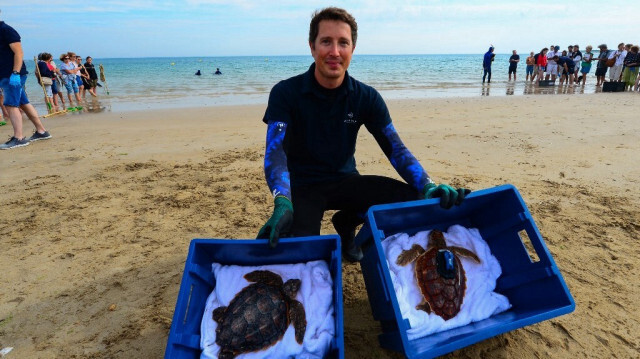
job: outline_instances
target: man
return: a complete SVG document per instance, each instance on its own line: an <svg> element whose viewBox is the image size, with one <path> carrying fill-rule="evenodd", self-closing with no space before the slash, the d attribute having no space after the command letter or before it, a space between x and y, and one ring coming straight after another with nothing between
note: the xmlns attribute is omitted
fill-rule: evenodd
<svg viewBox="0 0 640 359"><path fill-rule="evenodd" d="M608 59L616 59L615 64L609 70L609 75L610 81L614 82L619 82L621 79L625 56L629 53L625 49L625 43L620 43L617 50L611 53L608 57Z"/></svg>
<svg viewBox="0 0 640 359"><path fill-rule="evenodd" d="M520 58L516 51L517 50L512 50L512 55L509 60L509 68L508 73L509 77L509 81L511 81L511 74L513 74L513 80L516 81L516 77L517 65L519 61Z"/></svg>
<svg viewBox="0 0 640 359"><path fill-rule="evenodd" d="M89 75L89 79L88 81L93 91L92 95L97 98L97 93L95 92L97 88L98 84L98 76L93 63L92 62L92 57L87 55L86 60L84 67Z"/></svg>
<svg viewBox="0 0 640 359"><path fill-rule="evenodd" d="M561 76L559 85L562 86L565 79L566 79L569 86L573 86L572 80L575 69L575 63L570 57L566 56L559 56L555 55L553 59L559 67L561 67L565 76Z"/></svg>
<svg viewBox="0 0 640 359"><path fill-rule="evenodd" d="M307 72L280 82L272 88L263 121L268 124L264 165L266 181L274 197L274 208L272 216L260 230L257 238L269 239L269 245L275 248L281 236L319 236L324 210L339 210L332 218L333 225L343 241L343 252L347 260L356 261L362 259L362 252L353 242L356 227L363 223L363 215L371 205L439 197L441 206L447 208L459 204L470 191L462 188L456 189L444 184L436 185L415 158L403 144L393 126L386 104L376 90L350 77L347 71L355 48L357 37L357 25L354 18L343 9L331 7L315 13L310 23L309 44L314 61ZM407 183L381 176L360 175L356 169L354 156L357 133L362 124L372 134L396 170Z"/></svg>
<svg viewBox="0 0 640 359"><path fill-rule="evenodd" d="M578 76L579 76L582 59L582 53L579 49L579 45L574 45L573 50L572 58L575 64L575 68L573 77L572 82L577 84L578 82L579 84Z"/></svg>
<svg viewBox="0 0 640 359"><path fill-rule="evenodd" d="M606 64L606 60L608 59L608 52L606 44L602 44L597 47L601 50L597 59L598 61L595 73L597 80L596 87L602 86L605 81L606 72L608 68Z"/></svg>
<svg viewBox="0 0 640 359"><path fill-rule="evenodd" d="M535 68L536 64L535 63L535 56L533 51L530 51L530 56L526 58L526 76L525 81L529 81L530 78L532 82L533 81Z"/></svg>
<svg viewBox="0 0 640 359"><path fill-rule="evenodd" d="M481 82L485 83L485 79L488 73L488 83L492 82L491 81L491 65L494 60L495 55L493 54L494 50L494 46L490 46L489 50L484 54L483 61L483 81Z"/></svg>
<svg viewBox="0 0 640 359"><path fill-rule="evenodd" d="M45 140L51 138L51 136L42 125L36 110L29 102L24 87L28 73L23 58L23 51L20 40L20 36L13 28L0 20L0 85L4 94L4 104L7 110L14 132L10 140L0 146L3 150L26 146L32 141ZM21 108L36 128L34 133L28 140L23 134L23 130Z"/></svg>
<svg viewBox="0 0 640 359"><path fill-rule="evenodd" d="M557 55L559 55L559 46L551 46L547 54L547 59L546 72L545 81L551 79L553 83L555 81L558 74L558 68L556 62L552 59Z"/></svg>

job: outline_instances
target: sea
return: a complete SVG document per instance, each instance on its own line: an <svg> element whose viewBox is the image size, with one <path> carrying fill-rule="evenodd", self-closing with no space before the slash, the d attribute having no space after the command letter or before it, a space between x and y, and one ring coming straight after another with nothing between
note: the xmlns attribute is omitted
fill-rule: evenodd
<svg viewBox="0 0 640 359"><path fill-rule="evenodd" d="M98 90L97 108L113 111L134 111L138 110L259 104L267 104L269 91L278 82L306 71L314 60L310 55L291 56L194 57L130 58L93 58L94 66L103 65L105 78ZM585 87L560 87L540 88L525 82L526 55L521 55L517 81L508 81L509 54L497 54L493 63L491 84L482 84L482 54L412 55L359 55L355 54L348 70L351 76L376 88L386 100L455 97L502 96L528 95L533 94L548 95L570 93L595 93L595 79L592 71ZM34 75L35 67L33 60L27 60L26 65L30 73L26 86L29 99L41 113L46 113L43 92ZM223 75L213 74L218 67ZM202 76L194 76L199 69Z"/></svg>

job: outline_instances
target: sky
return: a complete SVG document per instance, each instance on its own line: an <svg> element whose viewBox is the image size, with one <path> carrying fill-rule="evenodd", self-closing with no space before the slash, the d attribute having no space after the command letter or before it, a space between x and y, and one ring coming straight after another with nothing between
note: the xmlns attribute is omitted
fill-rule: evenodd
<svg viewBox="0 0 640 359"><path fill-rule="evenodd" d="M0 4L0 19L19 31L26 59L42 52L51 52L55 59L61 53L70 51L99 58L144 57L309 55L308 28L313 11L329 6L343 7L355 17L359 28L355 54L480 54L486 52L490 44L494 45L497 53L510 53L513 49L524 55L552 44L565 48L570 44L579 44L582 50L589 44L595 48L603 42L611 48L621 42L640 44L640 33L637 22L638 1L619 0L611 1L528 1L384 0L326 1L304 0L182 0L160 1L138 0L99 1L55 0L15 0L8 4Z"/></svg>

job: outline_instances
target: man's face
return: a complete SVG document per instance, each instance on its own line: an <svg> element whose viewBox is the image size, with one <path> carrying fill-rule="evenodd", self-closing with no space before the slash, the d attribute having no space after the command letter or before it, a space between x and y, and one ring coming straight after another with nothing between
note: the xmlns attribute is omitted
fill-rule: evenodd
<svg viewBox="0 0 640 359"><path fill-rule="evenodd" d="M311 52L316 66L314 75L318 81L323 87L334 88L341 84L351 60L355 46L353 45L350 26L346 22L331 20L323 20L319 22L318 35L314 43L310 43Z"/></svg>

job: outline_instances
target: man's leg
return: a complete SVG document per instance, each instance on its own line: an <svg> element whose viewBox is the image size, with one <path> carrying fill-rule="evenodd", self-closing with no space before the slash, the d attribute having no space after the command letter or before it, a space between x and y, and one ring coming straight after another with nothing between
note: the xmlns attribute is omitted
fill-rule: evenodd
<svg viewBox="0 0 640 359"><path fill-rule="evenodd" d="M363 255L361 249L355 245L354 240L356 227L364 223L364 216L367 210L373 205L418 200L421 196L419 192L406 183L390 178L379 176L368 176L354 175L340 182L332 192L327 194L327 209L335 209L340 210L331 218L336 232L340 235L343 247L343 252L346 259L350 261L359 261Z"/></svg>
<svg viewBox="0 0 640 359"><path fill-rule="evenodd" d="M14 133L14 137L18 139L24 138L23 131L22 120L22 116L19 107L6 106L7 112L8 110L10 120L13 127Z"/></svg>
<svg viewBox="0 0 640 359"><path fill-rule="evenodd" d="M291 192L293 208L293 222L290 235L295 237L302 236L315 236L320 234L321 223L326 206L326 199L323 194L322 185L312 186L293 187Z"/></svg>
<svg viewBox="0 0 640 359"><path fill-rule="evenodd" d="M20 107L25 113L36 128L37 132L42 133L46 131L40 120L39 116L36 109L29 103L25 104L20 106Z"/></svg>

